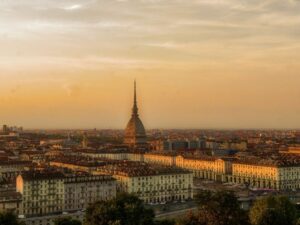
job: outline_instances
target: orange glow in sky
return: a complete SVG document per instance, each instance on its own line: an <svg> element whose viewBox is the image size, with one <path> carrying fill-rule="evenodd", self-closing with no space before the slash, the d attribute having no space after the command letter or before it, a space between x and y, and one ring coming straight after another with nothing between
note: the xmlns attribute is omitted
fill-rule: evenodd
<svg viewBox="0 0 300 225"><path fill-rule="evenodd" d="M300 1L292 0L107 0L63 0L59 1L47 0L0 1L0 124L22 125L27 128L124 128L130 116L133 96L133 79L137 78L138 88L138 101L142 120L147 128L300 128Z"/></svg>

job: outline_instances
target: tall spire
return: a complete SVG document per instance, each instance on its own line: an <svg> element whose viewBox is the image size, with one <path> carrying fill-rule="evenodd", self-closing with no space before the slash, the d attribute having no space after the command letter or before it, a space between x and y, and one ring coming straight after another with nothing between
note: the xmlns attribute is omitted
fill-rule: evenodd
<svg viewBox="0 0 300 225"><path fill-rule="evenodd" d="M145 129L143 124L139 117L138 113L137 98L137 89L136 80L134 80L134 90L133 103L132 114L130 119L126 127L124 143L128 145L129 147L134 149L137 148L141 147L146 146L147 142Z"/></svg>
<svg viewBox="0 0 300 225"><path fill-rule="evenodd" d="M136 80L134 80L134 103L133 110L132 114L135 116L138 116L138 113L137 100L136 85Z"/></svg>

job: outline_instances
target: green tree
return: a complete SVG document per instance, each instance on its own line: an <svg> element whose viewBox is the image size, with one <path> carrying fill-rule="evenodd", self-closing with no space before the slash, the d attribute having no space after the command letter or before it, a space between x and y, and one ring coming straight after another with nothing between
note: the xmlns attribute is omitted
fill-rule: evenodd
<svg viewBox="0 0 300 225"><path fill-rule="evenodd" d="M293 225L297 224L297 211L295 206L287 197L281 196L270 196L265 198L259 199L255 202L249 213L250 219L252 225L264 225L268 224L277 225Z"/></svg>
<svg viewBox="0 0 300 225"><path fill-rule="evenodd" d="M124 193L118 195L115 199L108 201L103 201L97 202L89 207L87 210L85 220L85 225L154 225L154 214L153 210L145 208L143 202L139 198L134 195Z"/></svg>
<svg viewBox="0 0 300 225"><path fill-rule="evenodd" d="M273 209L268 209L264 214L264 216L259 219L259 224L262 225L281 225L281 220L280 215L278 215L276 211Z"/></svg>
<svg viewBox="0 0 300 225"><path fill-rule="evenodd" d="M54 223L56 225L81 225L82 223L80 221L72 219L73 218L67 217L65 218L60 218L55 220Z"/></svg>
<svg viewBox="0 0 300 225"><path fill-rule="evenodd" d="M204 221L200 219L198 214L195 214L191 212L189 213L184 217L178 219L176 225L206 225Z"/></svg>
<svg viewBox="0 0 300 225"><path fill-rule="evenodd" d="M14 214L10 212L1 212L0 215L0 225L24 225L24 223L23 222L19 222L15 214Z"/></svg>
<svg viewBox="0 0 300 225"><path fill-rule="evenodd" d="M247 213L241 209L238 201L236 197L233 192L220 191L215 193L210 191L202 191L196 196L196 200L199 206L198 212L194 214L190 214L178 224L183 225L249 225L249 219Z"/></svg>
<svg viewBox="0 0 300 225"><path fill-rule="evenodd" d="M215 225L241 225L241 224L245 225L249 224L249 219L246 211L242 210L239 203L237 198L233 192L229 191L220 191L215 193L206 191L201 193L197 196L199 207L199 211L200 217L204 218L204 222L208 224Z"/></svg>

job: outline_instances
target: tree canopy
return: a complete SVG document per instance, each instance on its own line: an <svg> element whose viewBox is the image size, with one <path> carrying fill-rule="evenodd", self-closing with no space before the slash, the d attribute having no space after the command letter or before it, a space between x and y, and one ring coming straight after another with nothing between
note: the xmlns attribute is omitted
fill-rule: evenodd
<svg viewBox="0 0 300 225"><path fill-rule="evenodd" d="M250 220L253 225L266 225L270 224L275 225L293 225L297 224L297 212L296 208L287 197L283 196L270 196L265 198L259 199L255 202L249 213L250 217Z"/></svg>
<svg viewBox="0 0 300 225"><path fill-rule="evenodd" d="M199 209L197 213L193 213L189 214L186 218L180 221L179 224L186 225L248 225L249 221L247 213L241 209L237 199L233 192L220 191L215 193L210 191L202 191L196 196L196 200L199 205Z"/></svg>
<svg viewBox="0 0 300 225"><path fill-rule="evenodd" d="M145 208L143 202L137 197L133 195L123 193L118 195L115 199L108 201L99 201L92 205L87 209L85 221L85 225L154 225L154 214L153 210Z"/></svg>
<svg viewBox="0 0 300 225"><path fill-rule="evenodd" d="M18 220L15 214L14 214L10 212L1 212L0 215L0 225L24 225L24 223L18 221Z"/></svg>
<svg viewBox="0 0 300 225"><path fill-rule="evenodd" d="M54 224L57 225L81 225L82 223L80 221L72 219L73 218L68 217L66 218L60 218L54 221Z"/></svg>
<svg viewBox="0 0 300 225"><path fill-rule="evenodd" d="M196 214L191 212L189 213L184 217L180 218L177 220L177 224L175 225L207 225L199 218L199 214Z"/></svg>

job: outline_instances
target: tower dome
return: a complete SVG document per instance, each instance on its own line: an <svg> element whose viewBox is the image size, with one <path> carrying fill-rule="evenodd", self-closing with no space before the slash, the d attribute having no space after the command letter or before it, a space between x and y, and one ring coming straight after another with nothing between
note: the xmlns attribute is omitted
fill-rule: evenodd
<svg viewBox="0 0 300 225"><path fill-rule="evenodd" d="M145 129L143 124L140 118L139 117L137 104L136 85L136 80L134 83L134 103L132 111L131 119L129 121L125 130L125 138L124 143L130 146L131 147L142 147L146 145L147 141Z"/></svg>

